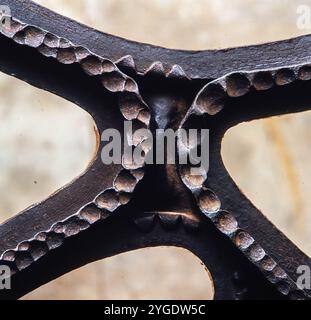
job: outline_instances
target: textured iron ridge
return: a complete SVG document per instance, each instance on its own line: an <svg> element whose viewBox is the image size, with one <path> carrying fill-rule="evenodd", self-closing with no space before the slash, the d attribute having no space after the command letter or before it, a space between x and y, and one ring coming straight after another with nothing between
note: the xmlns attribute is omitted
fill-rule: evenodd
<svg viewBox="0 0 311 320"><path fill-rule="evenodd" d="M221 200L214 191L209 188L208 183L207 172L203 168L198 175L191 175L190 171L193 167L189 164L180 166L179 171L182 180L185 185L193 194L200 210L207 218L211 220L216 227L220 231L231 240L234 244L248 259L252 263L257 266L267 279L269 281L276 286L277 290L290 298L295 299L310 298L307 292L298 288L296 284L283 269L279 266L277 262L268 255L263 247L246 231L240 228L239 224L234 215L222 207ZM226 106L229 100L244 96L252 89L259 91L265 91L278 86L291 85L298 81L307 81L311 80L311 65L307 64L295 65L284 68L239 72L232 72L220 78L210 82L202 88L195 98L193 103L179 127L184 128L191 128L191 116L202 117L212 117L221 112ZM179 138L178 145L179 152L189 154L191 146L188 146Z"/></svg>
<svg viewBox="0 0 311 320"><path fill-rule="evenodd" d="M145 72L139 72L136 66L134 59L131 55L126 55L115 61L115 63L117 66L129 69L133 71L139 75L155 75L173 79L178 79L191 80L191 79L186 73L180 65L176 64L167 68L165 68L164 64L160 61L155 61L148 66L144 71Z"/></svg>
<svg viewBox="0 0 311 320"><path fill-rule="evenodd" d="M118 94L120 111L124 119L132 122L136 129L149 127L150 117L149 109L140 95L137 84L133 79L122 73L112 61L94 54L84 47L75 45L68 40L57 36L35 26L25 24L11 17L10 27L6 29L1 28L1 33L19 44L35 48L44 56L56 59L63 64L79 63L86 74L99 77L103 87L112 92ZM115 179L112 188L104 190L95 197L93 201L88 203L73 215L52 225L49 230L43 230L30 239L26 239L13 248L2 253L1 260L8 262L13 266L12 272L15 273L24 269L43 256L49 251L61 246L65 239L85 230L98 221L107 218L119 207L128 203L135 188L144 175L143 160L141 164L123 162L123 168ZM133 135L131 144L136 147L140 147L144 150L144 137Z"/></svg>
<svg viewBox="0 0 311 320"><path fill-rule="evenodd" d="M187 232L197 232L200 228L203 221L198 217L184 213L166 212L151 212L139 217L133 218L133 221L139 231L147 233L152 231L155 226L159 224L166 230L170 231L176 229L181 224Z"/></svg>
<svg viewBox="0 0 311 320"><path fill-rule="evenodd" d="M212 116L218 113L224 108L225 104L228 99L241 97L247 94L250 90L252 88L258 91L265 91L277 86L281 86L293 84L297 81L306 81L311 80L311 64L304 64L302 65L294 65L283 68L264 70L232 72L222 77L210 82L205 86L201 90L196 97L186 117L187 119L192 114L201 115L206 114Z"/></svg>

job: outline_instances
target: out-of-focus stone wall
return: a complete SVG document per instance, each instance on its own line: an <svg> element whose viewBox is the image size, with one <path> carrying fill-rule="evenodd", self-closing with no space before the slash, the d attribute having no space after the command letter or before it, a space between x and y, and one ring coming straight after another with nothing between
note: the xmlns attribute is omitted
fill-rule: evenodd
<svg viewBox="0 0 311 320"><path fill-rule="evenodd" d="M180 248L172 248L162 247L160 248L148 248L122 254L118 256L93 263L72 272L46 285L27 295L24 299L106 299L182 299L212 299L214 293L213 288L213 284L208 273L204 269L199 260L194 255Z"/></svg>
<svg viewBox="0 0 311 320"><path fill-rule="evenodd" d="M106 32L134 40L155 44L172 48L199 49L221 48L260 43L288 38L310 32L310 30L298 30L296 24L297 6L301 4L311 4L310 0L202 0L130 0L37 0L37 2L65 15ZM92 120L85 112L65 101L48 93L38 90L7 76L0 75L0 222L30 205L43 199L81 173L92 158L95 148ZM311 183L308 164L310 157L308 145L311 134L309 127L311 115L306 113L243 124L230 130L225 137L223 145L223 156L225 164L239 186L256 205L306 252L311 255L311 246L308 240L311 228L308 210L311 199L308 195ZM196 259L183 250L171 248L165 250L155 249L126 254L88 265L47 285L28 295L26 299L89 298L97 299L120 298L212 298L212 291L207 275Z"/></svg>
<svg viewBox="0 0 311 320"><path fill-rule="evenodd" d="M46 198L53 192L62 187L84 171L91 160L96 148L96 143L94 137L94 122L90 115L75 105L59 97L47 92L33 87L13 77L0 73L0 164L0 223L25 208Z"/></svg>

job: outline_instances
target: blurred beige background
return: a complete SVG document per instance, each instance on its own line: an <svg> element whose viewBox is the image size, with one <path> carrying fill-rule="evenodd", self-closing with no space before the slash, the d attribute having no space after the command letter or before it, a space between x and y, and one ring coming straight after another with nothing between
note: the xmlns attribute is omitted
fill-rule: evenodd
<svg viewBox="0 0 311 320"><path fill-rule="evenodd" d="M311 30L299 30L296 26L297 6L303 4L311 5L311 1L281 0L149 0L38 0L37 2L65 15L106 32L135 40L173 48L194 49L223 48L283 39L311 32ZM0 74L0 221L7 219L28 206L45 198L84 171L93 155L95 148L95 139L92 118L77 107L53 95L31 87L13 78ZM307 254L311 255L311 245L309 239L311 224L308 210L311 206L311 199L308 195L311 188L309 160L311 156L309 146L311 135L310 129L311 113L307 113L257 121L240 125L226 133L223 145L223 156L225 164L239 186L260 209ZM91 264L62 277L28 295L26 299L69 299L150 298L203 299L212 298L212 290L208 275L197 259L184 250L173 248L158 248L129 253Z"/></svg>

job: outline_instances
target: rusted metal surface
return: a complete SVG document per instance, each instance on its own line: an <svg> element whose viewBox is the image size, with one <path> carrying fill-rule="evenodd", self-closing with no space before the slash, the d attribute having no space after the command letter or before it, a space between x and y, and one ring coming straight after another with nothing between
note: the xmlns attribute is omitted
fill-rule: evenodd
<svg viewBox="0 0 311 320"><path fill-rule="evenodd" d="M123 252L150 246L168 245L184 247L198 256L211 272L215 287L215 299L308 299L311 291L298 289L296 285L297 275L296 270L299 265L311 265L310 260L250 203L237 187L225 169L220 154L221 140L227 129L243 121L309 109L311 80L310 58L308 52L311 37L307 36L275 43L227 50L192 52L166 49L133 42L102 33L56 14L29 1L13 0L5 2L11 9L11 27L0 36L0 70L74 102L92 115L100 133L107 128L122 129L124 120L130 120L136 128L148 128L153 131L158 128L206 128L210 130L210 170L196 176L189 175L190 165L148 165L139 167L128 165L104 165L98 155L85 173L71 184L40 204L25 211L0 226L0 248L1 264L8 264L14 272L11 291L0 291L0 298L18 298L50 280L87 263ZM178 152L188 152L179 140L177 147ZM145 147L138 138L132 145Z"/></svg>

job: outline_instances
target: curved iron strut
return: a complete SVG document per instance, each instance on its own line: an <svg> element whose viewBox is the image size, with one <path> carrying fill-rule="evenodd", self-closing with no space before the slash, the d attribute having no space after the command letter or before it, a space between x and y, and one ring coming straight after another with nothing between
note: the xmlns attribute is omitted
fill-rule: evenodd
<svg viewBox="0 0 311 320"><path fill-rule="evenodd" d="M99 133L108 128L122 129L124 119L132 122L135 128L148 128L152 130L159 128L210 128L210 170L194 176L189 174L191 166L157 165L138 166L134 164L105 165L101 162L99 152L86 172L76 180L45 201L23 212L0 226L0 264L10 265L12 272L12 290L0 291L0 298L18 298L53 279L87 263L123 252L149 246L169 245L184 247L199 257L211 272L215 288L215 299L309 299L311 290L300 290L296 285L297 275L296 270L299 265L311 265L311 260L289 240L250 203L237 187L223 165L220 152L222 137L227 129L241 122L269 116L308 110L310 101L311 73L309 50L311 37L307 36L263 45L215 51L191 51L171 50L130 41L102 33L59 15L28 0L8 0L4 3L11 8L10 27L1 31L0 70L38 87L47 90L75 103L90 113L96 121ZM179 141L177 145L178 152L188 153L188 148ZM142 140L133 138L133 146L145 148Z"/></svg>

